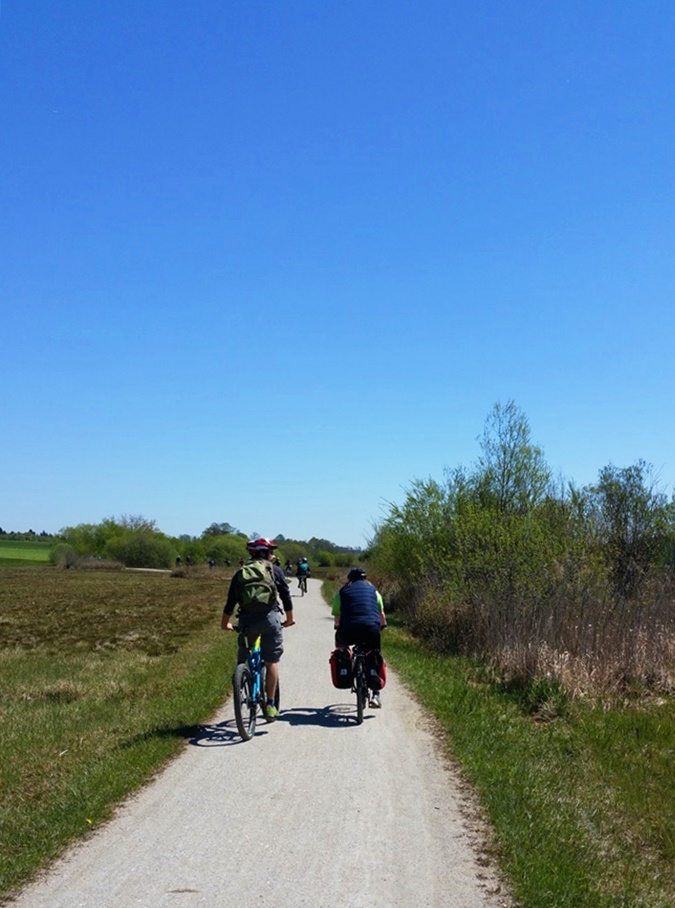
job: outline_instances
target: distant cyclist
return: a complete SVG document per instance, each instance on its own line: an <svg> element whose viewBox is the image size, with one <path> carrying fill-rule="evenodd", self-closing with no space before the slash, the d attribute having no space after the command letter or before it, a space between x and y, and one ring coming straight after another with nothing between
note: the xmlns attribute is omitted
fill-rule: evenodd
<svg viewBox="0 0 675 908"><path fill-rule="evenodd" d="M298 584L299 588L304 587L305 592L307 589L307 579L311 573L307 558L303 556L297 563L296 576L299 582Z"/></svg>
<svg viewBox="0 0 675 908"><path fill-rule="evenodd" d="M347 582L334 597L332 608L334 620L336 646L343 647L358 645L375 654L374 659L379 663L381 659L381 628L387 625L382 597L373 584L367 580L367 572L362 567L352 567L348 573ZM370 700L371 707L380 708L382 704L379 691L373 691Z"/></svg>
<svg viewBox="0 0 675 908"><path fill-rule="evenodd" d="M223 630L234 631L231 619L236 607L239 606L238 624L240 629L251 643L260 635L262 657L267 667L266 696L267 700L266 715L268 721L272 721L280 715L274 704L279 674L278 664L283 652L283 637L282 628L294 625L293 604L289 588L282 570L272 562L275 543L268 539L260 538L246 543L251 557L232 577L221 623ZM247 653L245 647L239 646L238 663L246 661ZM281 617L285 611L285 622Z"/></svg>

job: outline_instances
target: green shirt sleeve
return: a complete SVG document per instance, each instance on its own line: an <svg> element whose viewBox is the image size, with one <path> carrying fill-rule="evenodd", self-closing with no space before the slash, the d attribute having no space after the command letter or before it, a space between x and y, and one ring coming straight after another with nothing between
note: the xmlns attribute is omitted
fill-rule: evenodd
<svg viewBox="0 0 675 908"><path fill-rule="evenodd" d="M338 591L335 596L333 600L331 612L332 616L340 616L341 612L341 604L340 595Z"/></svg>
<svg viewBox="0 0 675 908"><path fill-rule="evenodd" d="M379 612L382 613L384 610L383 600L379 591L376 592Z"/></svg>

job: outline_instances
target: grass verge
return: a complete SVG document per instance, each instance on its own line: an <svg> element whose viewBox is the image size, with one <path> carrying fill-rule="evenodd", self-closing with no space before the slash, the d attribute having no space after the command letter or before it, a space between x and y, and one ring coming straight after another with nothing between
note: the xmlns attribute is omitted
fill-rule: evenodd
<svg viewBox="0 0 675 908"><path fill-rule="evenodd" d="M51 569L3 570L0 597L0 720L3 730L0 746L0 897L5 898L78 838L111 816L115 804L144 783L200 729L229 692L229 680L236 658L236 641L217 630L225 586L209 576L194 581L150 574L114 574L106 576Z"/></svg>
<svg viewBox="0 0 675 908"><path fill-rule="evenodd" d="M434 717L448 752L476 793L494 832L498 859L522 908L667 908L675 904L675 787L673 783L673 755L675 751L675 702L674 698L628 699L610 704L570 701L556 687L540 683L533 688L508 690L490 681L480 663L433 653L402 628L390 625L383 640L385 658ZM323 593L329 602L335 586L327 583Z"/></svg>
<svg viewBox="0 0 675 908"><path fill-rule="evenodd" d="M388 630L384 646L387 660L440 723L451 753L478 794L495 832L502 866L525 908L665 908L675 903L675 796L672 773L675 738L675 704L672 699L613 706L568 703L561 717L559 694L554 693L555 708L542 713L540 708L546 701L524 692L507 692L487 681L480 665L427 652L403 629Z"/></svg>

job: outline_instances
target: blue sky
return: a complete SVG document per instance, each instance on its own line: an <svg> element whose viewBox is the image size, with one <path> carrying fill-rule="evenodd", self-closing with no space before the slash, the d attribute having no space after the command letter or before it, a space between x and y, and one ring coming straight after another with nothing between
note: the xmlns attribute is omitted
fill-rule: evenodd
<svg viewBox="0 0 675 908"><path fill-rule="evenodd" d="M515 399L553 471L581 485L594 481L601 466L649 461L669 494L675 481L675 254L675 7L671 2L359 0L120 0L110 3L3 0L0 15L0 439L0 527L40 532L114 516L143 514L168 534L198 534L212 522L228 521L243 531L363 545L389 501L400 501L409 482L476 461L484 422L494 403Z"/></svg>

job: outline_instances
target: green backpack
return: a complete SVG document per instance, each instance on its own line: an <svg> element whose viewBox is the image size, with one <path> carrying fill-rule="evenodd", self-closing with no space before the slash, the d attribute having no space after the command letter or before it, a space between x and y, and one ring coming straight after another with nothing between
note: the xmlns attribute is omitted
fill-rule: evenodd
<svg viewBox="0 0 675 908"><path fill-rule="evenodd" d="M245 563L241 568L240 585L240 612L245 613L267 613L277 606L277 593L272 566L269 562L257 559Z"/></svg>

